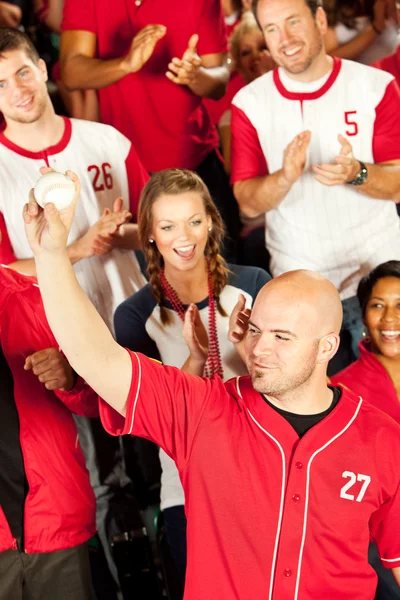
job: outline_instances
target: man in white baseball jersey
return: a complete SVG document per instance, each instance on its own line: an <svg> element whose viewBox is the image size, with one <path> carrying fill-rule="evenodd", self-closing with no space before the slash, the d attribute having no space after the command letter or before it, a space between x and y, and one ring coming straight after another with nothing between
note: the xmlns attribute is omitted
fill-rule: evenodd
<svg viewBox="0 0 400 600"><path fill-rule="evenodd" d="M278 67L241 90L233 100L232 121L232 178L235 194L242 211L252 217L266 212L266 244L271 256L271 271L275 275L298 268L305 268L321 272L336 285L344 302L344 330L354 330L353 348L357 345L361 324L354 296L359 279L373 267L389 259L400 258L400 225L395 204L400 200L400 94L393 76L359 64L326 56L323 44L327 23L321 0L254 0L253 6L269 50Z"/></svg>
<svg viewBox="0 0 400 600"><path fill-rule="evenodd" d="M186 498L188 554L185 600L215 599L234 600L372 600L376 586L376 575L366 560L370 535L376 540L382 560L400 584L400 472L400 428L392 419L348 390L326 386L326 365L338 348L342 313L340 298L333 284L316 273L301 271L286 273L266 284L256 298L243 348L249 374L223 383L220 378L201 379L118 346L78 284L64 246L74 211L74 204L60 215L52 204L41 210L32 195L23 212L27 234L36 259L38 279L49 324L75 370L99 393L102 424L114 435L129 433L156 441L177 463ZM247 328L248 316L236 306L238 336ZM79 192L79 180L71 173L76 183L76 202ZM194 326L187 311L186 326ZM37 221L47 224L38 231Z"/></svg>
<svg viewBox="0 0 400 600"><path fill-rule="evenodd" d="M68 252L79 281L111 330L115 307L145 284L134 252L129 249L131 241L115 234L118 226L125 221L127 212L135 213L141 189L148 177L130 141L111 126L61 117L55 113L46 88L47 74L44 61L40 59L29 38L18 30L0 28L0 109L5 119L5 129L0 135L0 228L3 239L0 248L0 262L27 274L35 274L34 260L21 223L20 214L27 194L39 177L39 168L47 166L63 172L72 164L82 179L82 200L71 230ZM124 470L118 441L104 435L101 427L89 419L79 418L77 425L97 499L99 533L111 565L110 553L106 542L105 521L114 523L113 498L125 495L120 491L131 484ZM115 500L116 507L122 502ZM115 533L120 533L118 526Z"/></svg>

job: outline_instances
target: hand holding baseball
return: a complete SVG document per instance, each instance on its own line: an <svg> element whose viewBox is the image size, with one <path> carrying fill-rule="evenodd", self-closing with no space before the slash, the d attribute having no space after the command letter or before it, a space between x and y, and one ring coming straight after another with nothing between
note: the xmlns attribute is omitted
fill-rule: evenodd
<svg viewBox="0 0 400 600"><path fill-rule="evenodd" d="M286 148L284 152L283 160L282 175L285 181L286 182L292 185L297 181L304 171L307 159L307 152L311 137L311 131L303 131L295 137L292 141Z"/></svg>
<svg viewBox="0 0 400 600"><path fill-rule="evenodd" d="M78 200L80 192L80 181L76 174L71 171L67 171L66 174L73 182L75 191L74 198L71 204L59 212L53 203L47 203L42 209L38 204L34 195L33 189L30 191L29 202L24 206L23 215L25 226L25 231L31 248L35 256L45 252L59 252L66 249L68 237L74 218L76 204ZM43 174L54 171L51 168L43 167L39 170Z"/></svg>

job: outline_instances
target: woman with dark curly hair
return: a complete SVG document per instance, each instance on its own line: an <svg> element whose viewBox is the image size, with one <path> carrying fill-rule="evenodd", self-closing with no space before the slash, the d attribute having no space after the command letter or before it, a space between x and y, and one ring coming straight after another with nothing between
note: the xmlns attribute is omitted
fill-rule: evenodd
<svg viewBox="0 0 400 600"><path fill-rule="evenodd" d="M212 376L216 374L225 379L246 373L246 369L232 343L228 341L229 317L241 294L241 304L250 308L259 290L271 277L261 269L226 264L220 252L223 230L222 220L204 183L197 174L187 170L170 169L155 173L143 190L140 202L138 219L139 233L148 267L149 284L118 307L114 319L117 342L128 348L200 376ZM171 459L162 450L160 455L163 472L161 482L161 507L164 512L167 539L182 580L184 582L186 563L186 521L184 513L184 495L177 468ZM188 316L182 325L189 306Z"/></svg>

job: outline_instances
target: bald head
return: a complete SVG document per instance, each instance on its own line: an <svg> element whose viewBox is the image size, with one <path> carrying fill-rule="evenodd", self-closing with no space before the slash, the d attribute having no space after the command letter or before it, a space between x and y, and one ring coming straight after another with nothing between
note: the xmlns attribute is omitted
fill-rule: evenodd
<svg viewBox="0 0 400 600"><path fill-rule="evenodd" d="M245 341L247 367L254 387L259 392L282 398L291 394L298 394L318 382L321 393L326 389L326 371L328 363L337 351L342 319L342 307L338 292L328 280L320 275L310 271L292 271L277 277L264 286L257 296L250 318L248 331Z"/></svg>
<svg viewBox="0 0 400 600"><path fill-rule="evenodd" d="M339 334L342 323L342 306L339 295L334 285L320 274L305 270L298 270L285 273L267 283L258 294L252 313L252 318L256 319L259 314L268 311L272 305L281 305L283 312L288 315L295 311L308 328L313 331L318 339L328 333L333 332Z"/></svg>

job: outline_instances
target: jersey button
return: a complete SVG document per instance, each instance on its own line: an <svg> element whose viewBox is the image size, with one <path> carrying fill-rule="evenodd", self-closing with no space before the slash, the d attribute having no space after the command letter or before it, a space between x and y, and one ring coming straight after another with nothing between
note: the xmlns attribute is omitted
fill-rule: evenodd
<svg viewBox="0 0 400 600"><path fill-rule="evenodd" d="M292 499L295 504L299 503L300 499L300 495L298 494L294 494L292 497Z"/></svg>
<svg viewBox="0 0 400 600"><path fill-rule="evenodd" d="M286 568L288 569L285 569L283 573L285 577L290 577L292 574L292 570L290 568Z"/></svg>
<svg viewBox="0 0 400 600"><path fill-rule="evenodd" d="M295 465L298 470L301 470L303 467L303 465L299 460Z"/></svg>

